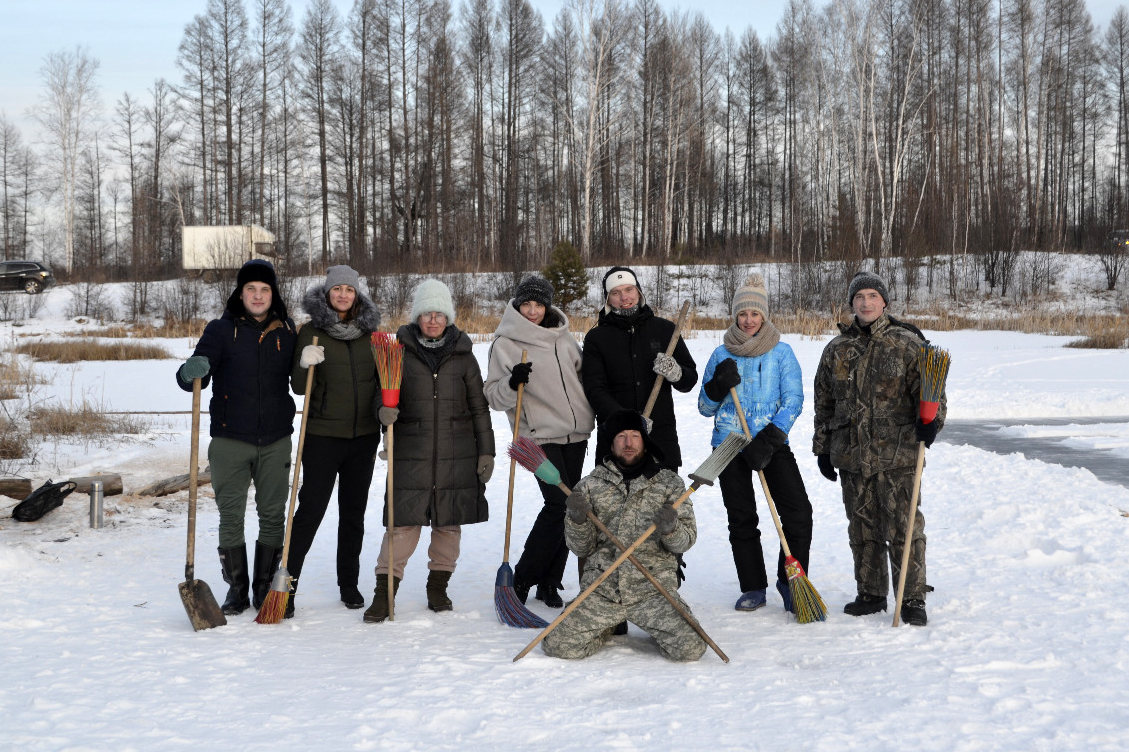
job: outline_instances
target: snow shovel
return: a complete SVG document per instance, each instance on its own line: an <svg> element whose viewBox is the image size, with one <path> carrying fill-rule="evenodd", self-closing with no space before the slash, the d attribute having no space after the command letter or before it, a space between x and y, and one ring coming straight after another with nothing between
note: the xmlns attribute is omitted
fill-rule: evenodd
<svg viewBox="0 0 1129 752"><path fill-rule="evenodd" d="M495 587L495 606L497 617L502 624L515 627L540 628L547 626L547 622L526 608L517 596L514 586L514 574L509 562L510 541L516 466L518 461L511 457L508 492L503 561L497 572ZM515 444L519 439L519 433L524 386L523 382L517 387L513 436ZM528 350L522 349L521 363L527 363Z"/></svg>
<svg viewBox="0 0 1129 752"><path fill-rule="evenodd" d="M720 473L738 453L748 445L749 439L741 434L731 433L693 473L689 474L692 483L670 507L676 509L702 485L712 485ZM622 564L631 556L634 552L657 529L652 523L644 533L625 549L614 562L575 599L565 607L564 611L512 660L516 662L526 655L537 645L586 599L601 584Z"/></svg>
<svg viewBox="0 0 1129 752"><path fill-rule="evenodd" d="M179 584L178 589L186 611L195 631L226 625L227 621L210 588L205 582L194 578L194 558L199 452L198 454L201 402L201 379L197 378L193 380L193 391L188 501L188 518L187 549L185 571L185 582Z"/></svg>

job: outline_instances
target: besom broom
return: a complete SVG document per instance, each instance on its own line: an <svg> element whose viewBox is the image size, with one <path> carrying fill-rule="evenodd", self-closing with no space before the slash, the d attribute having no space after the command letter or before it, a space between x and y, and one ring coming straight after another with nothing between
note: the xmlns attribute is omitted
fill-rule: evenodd
<svg viewBox="0 0 1129 752"><path fill-rule="evenodd" d="M300 425L298 446L294 466L294 471L286 525L283 553L279 569L272 579L271 589L267 594L255 619L256 624L277 624L283 619L290 594L292 579L287 569L287 565L297 493L308 414L314 378L315 365L311 365L308 370ZM319 339L315 336L310 344L316 346Z"/></svg>
<svg viewBox="0 0 1129 752"><path fill-rule="evenodd" d="M404 346L393 334L384 332L373 332L370 341L373 351L381 387L381 399L383 407L398 408L403 368ZM388 587L388 620L394 621L394 598L395 594L394 569L394 488L393 484L394 452L394 424L389 424L386 430L387 471L386 480L387 531L388 539L388 569L387 573Z"/></svg>

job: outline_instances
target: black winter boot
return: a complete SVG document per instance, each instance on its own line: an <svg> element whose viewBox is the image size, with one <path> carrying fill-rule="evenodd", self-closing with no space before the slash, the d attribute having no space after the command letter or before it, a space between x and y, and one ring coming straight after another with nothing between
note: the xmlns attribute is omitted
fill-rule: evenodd
<svg viewBox="0 0 1129 752"><path fill-rule="evenodd" d="M908 624L916 626L927 626L927 615L924 601L918 600L910 600L903 603L900 613L900 617L902 621Z"/></svg>
<svg viewBox="0 0 1129 752"><path fill-rule="evenodd" d="M388 601L388 579L387 574L378 574L377 579L377 585L375 589L372 603L363 615L363 621L367 623L379 623L387 620L390 615ZM402 578L393 577L393 600L396 596Z"/></svg>
<svg viewBox="0 0 1129 752"><path fill-rule="evenodd" d="M856 616L867 615L887 610L887 600L885 596L878 596L863 594L860 593L855 600L845 605L844 609L844 613L849 615Z"/></svg>
<svg viewBox="0 0 1129 752"><path fill-rule="evenodd" d="M252 602L253 607L257 610L261 607L271 588L273 577L281 565L282 549L270 547L256 541L254 567L251 586Z"/></svg>
<svg viewBox="0 0 1129 752"><path fill-rule="evenodd" d="M348 609L358 609L364 607L365 601L355 584L349 586L339 586L340 594L340 599Z"/></svg>
<svg viewBox="0 0 1129 752"><path fill-rule="evenodd" d="M542 601L547 606L553 608L563 608L563 601L556 587L547 585L538 585L535 594L535 598Z"/></svg>
<svg viewBox="0 0 1129 752"><path fill-rule="evenodd" d="M249 577L246 544L233 548L226 549L222 548L218 549L223 580L229 587L225 600L222 606L222 612L226 615L239 615L251 605L248 596L250 582Z"/></svg>
<svg viewBox="0 0 1129 752"><path fill-rule="evenodd" d="M295 612L295 599L298 582L298 578L292 578L290 584L290 591L288 595L286 609L285 607L284 618L288 619L293 617Z"/></svg>
<svg viewBox="0 0 1129 752"><path fill-rule="evenodd" d="M448 571L430 570L426 585L426 590L429 609L436 612L450 611L454 608L452 602L447 595L447 587L452 573Z"/></svg>

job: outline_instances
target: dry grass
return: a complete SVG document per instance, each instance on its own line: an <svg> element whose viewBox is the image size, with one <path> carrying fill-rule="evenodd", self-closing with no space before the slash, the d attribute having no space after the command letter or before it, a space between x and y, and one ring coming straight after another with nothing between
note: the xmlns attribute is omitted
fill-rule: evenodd
<svg viewBox="0 0 1129 752"><path fill-rule="evenodd" d="M66 342L48 341L19 343L14 349L15 353L26 354L38 360L53 361L64 363L71 363L87 361L114 361L171 359L172 355L166 348L156 345L125 342L109 343L102 343L92 338Z"/></svg>
<svg viewBox="0 0 1129 752"><path fill-rule="evenodd" d="M159 326L149 323L121 324L112 325L103 328L74 333L69 336L89 338L141 339L152 338L199 338L208 322L202 319L194 319L186 322L176 321L164 321Z"/></svg>
<svg viewBox="0 0 1129 752"><path fill-rule="evenodd" d="M29 433L14 420L6 415L0 415L0 460L16 460L25 458L31 450L31 442Z"/></svg>
<svg viewBox="0 0 1129 752"><path fill-rule="evenodd" d="M148 430L148 423L131 415L107 415L90 402L85 402L78 406L44 405L34 407L28 414L33 432L42 435L97 438L122 434L137 434Z"/></svg>
<svg viewBox="0 0 1129 752"><path fill-rule="evenodd" d="M9 353L9 357L0 360L0 400L10 400L27 393L35 386L46 382L29 363L22 363L15 353Z"/></svg>

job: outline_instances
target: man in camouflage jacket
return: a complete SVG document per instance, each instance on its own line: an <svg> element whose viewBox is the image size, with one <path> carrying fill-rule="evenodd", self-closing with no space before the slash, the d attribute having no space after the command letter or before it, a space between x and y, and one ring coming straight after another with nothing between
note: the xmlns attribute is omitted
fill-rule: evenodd
<svg viewBox="0 0 1129 752"><path fill-rule="evenodd" d="M692 504L688 499L675 510L671 506L686 488L680 476L661 466L662 453L649 437L641 414L623 409L612 414L604 424L612 439L611 456L579 482L567 501L565 536L569 550L586 560L580 586L587 589L622 553L585 517L590 510L625 545L630 545L654 523L657 529L633 553L688 613L690 608L679 596L676 555L689 549L696 541L696 524ZM706 643L636 567L628 562L620 566L541 643L546 655L563 658L584 658L600 650L615 626L627 618L648 633L657 641L660 654L671 660L696 661L705 653Z"/></svg>
<svg viewBox="0 0 1129 752"><path fill-rule="evenodd" d="M929 447L945 420L946 404L943 395L935 421L924 425L918 418L921 381L918 360L924 337L914 326L893 319L886 311L888 297L886 285L875 275L861 271L851 282L847 298L856 317L825 347L815 378L815 426L813 445L821 473L833 482L839 469L858 594L843 610L853 616L885 611L890 578L898 580L919 440ZM915 516L911 554L901 616L908 623L923 626L926 622L925 602L926 584L924 517L919 507Z"/></svg>

